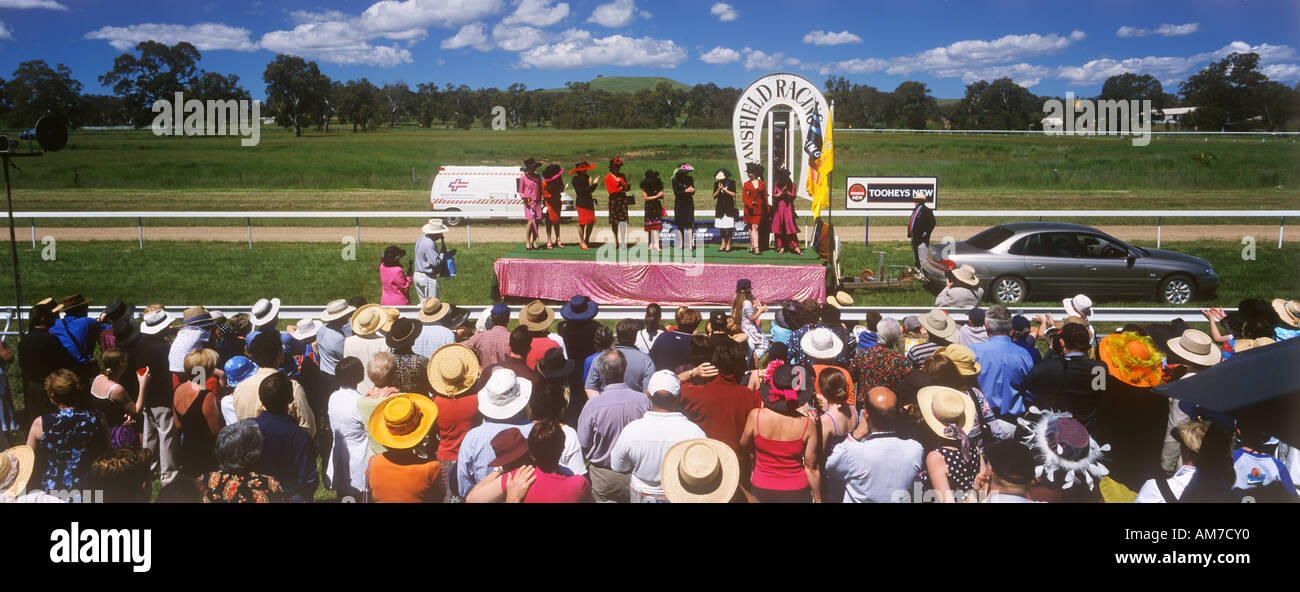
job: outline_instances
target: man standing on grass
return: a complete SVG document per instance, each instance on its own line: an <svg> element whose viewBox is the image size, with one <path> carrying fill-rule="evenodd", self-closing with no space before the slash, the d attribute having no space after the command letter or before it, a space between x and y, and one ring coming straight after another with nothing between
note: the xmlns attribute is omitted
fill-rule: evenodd
<svg viewBox="0 0 1300 592"><path fill-rule="evenodd" d="M578 436L584 455L590 462L588 476L592 484L593 495L598 502L627 503L630 499L630 474L617 472L611 466L613 448L624 428L632 422L643 417L652 407L645 393L634 389L623 382L627 363L622 350L616 348L602 351L591 367L601 378L604 385L602 392L590 399L582 409L577 427Z"/></svg>
<svg viewBox="0 0 1300 592"><path fill-rule="evenodd" d="M611 470L630 474L630 498L633 503L667 503L660 477L662 461L670 448L680 441L705 438L705 432L680 412L681 383L671 370L659 370L647 382L646 394L651 404L651 410L627 425L620 433L610 454Z"/></svg>
<svg viewBox="0 0 1300 592"><path fill-rule="evenodd" d="M915 265L919 270L921 266L921 260L928 256L931 235L935 227L935 217L926 204L926 196L921 193L913 193L915 207L909 219L907 236L911 241Z"/></svg>
<svg viewBox="0 0 1300 592"><path fill-rule="evenodd" d="M412 282L415 286L418 298L422 302L430 298L438 296L437 278L439 269L443 263L446 254L438 250L435 239L440 238L445 234L446 230L441 219L430 219L421 229L423 235L416 243L415 250Z"/></svg>

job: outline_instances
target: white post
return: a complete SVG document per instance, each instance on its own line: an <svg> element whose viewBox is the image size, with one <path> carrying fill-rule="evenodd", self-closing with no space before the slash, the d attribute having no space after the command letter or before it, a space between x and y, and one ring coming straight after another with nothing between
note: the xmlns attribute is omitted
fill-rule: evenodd
<svg viewBox="0 0 1300 592"><path fill-rule="evenodd" d="M1160 248L1161 244L1161 224L1162 218L1158 216L1157 221L1157 248Z"/></svg>
<svg viewBox="0 0 1300 592"><path fill-rule="evenodd" d="M253 247L253 243L251 225L251 217L246 218L248 231L248 240L249 248L252 249Z"/></svg>
<svg viewBox="0 0 1300 592"><path fill-rule="evenodd" d="M1284 217L1280 217L1279 222L1279 231L1278 248L1281 249L1283 245L1284 220Z"/></svg>
<svg viewBox="0 0 1300 592"><path fill-rule="evenodd" d="M138 218L139 238L139 248L143 250L143 239L142 222L142 218Z"/></svg>
<svg viewBox="0 0 1300 592"><path fill-rule="evenodd" d="M472 218L468 217L466 218L467 244L467 248L472 246L471 229L471 224Z"/></svg>

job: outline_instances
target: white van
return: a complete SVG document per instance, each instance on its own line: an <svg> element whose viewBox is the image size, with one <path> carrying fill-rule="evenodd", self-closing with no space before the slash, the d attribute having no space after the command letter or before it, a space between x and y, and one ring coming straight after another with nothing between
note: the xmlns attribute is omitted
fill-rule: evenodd
<svg viewBox="0 0 1300 592"><path fill-rule="evenodd" d="M454 213L475 214L476 219L480 216L507 218L522 220L524 215L523 203L518 193L518 180L522 174L521 166L442 166L435 177L431 190L430 211L448 213L444 218L448 226L459 226L465 218ZM573 199L568 193L562 193L562 216L574 216Z"/></svg>

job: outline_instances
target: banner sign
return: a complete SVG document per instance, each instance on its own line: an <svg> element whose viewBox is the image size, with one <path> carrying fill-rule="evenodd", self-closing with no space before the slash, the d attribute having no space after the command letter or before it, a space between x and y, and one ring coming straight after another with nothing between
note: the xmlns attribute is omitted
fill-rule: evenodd
<svg viewBox="0 0 1300 592"><path fill-rule="evenodd" d="M823 119L830 113L829 105L816 84L799 75L787 73L774 73L763 77L750 84L740 95L733 111L732 125L736 158L737 174L743 178L746 163L764 163L761 152L761 135L768 114L775 108L791 110L799 119L801 136L798 146L807 145L814 112L819 113ZM810 198L806 188L810 165L807 152L800 150L802 163L792 173L796 194L804 198ZM774 171L768 171L769 177Z"/></svg>
<svg viewBox="0 0 1300 592"><path fill-rule="evenodd" d="M937 209L937 177L879 177L849 176L846 180L847 210L910 210L914 208L914 196L923 195L926 199L926 205L932 209Z"/></svg>

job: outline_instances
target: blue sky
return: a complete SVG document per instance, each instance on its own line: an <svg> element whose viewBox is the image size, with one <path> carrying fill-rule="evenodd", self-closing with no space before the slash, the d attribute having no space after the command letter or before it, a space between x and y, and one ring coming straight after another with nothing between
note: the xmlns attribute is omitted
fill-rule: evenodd
<svg viewBox="0 0 1300 592"><path fill-rule="evenodd" d="M36 59L68 66L89 92L106 92L96 78L110 69L114 58L142 40L189 41L202 50L202 70L237 74L256 99L265 95L261 73L278 52L314 60L334 79L368 78L373 82L438 82L502 88L519 81L531 88L550 88L603 75L665 76L690 84L705 83L741 87L771 71L794 71L821 85L831 73L888 91L907 79L923 81L938 98L961 97L968 82L1008 76L1040 95L1096 95L1107 76L1126 71L1154 74L1173 93L1178 82L1232 51L1256 51L1269 78L1294 85L1300 78L1300 3L1293 1L1226 0L1049 2L999 1L734 0L724 3L705 0L299 0L158 1L154 0L0 0L0 76L7 77L20 62Z"/></svg>

